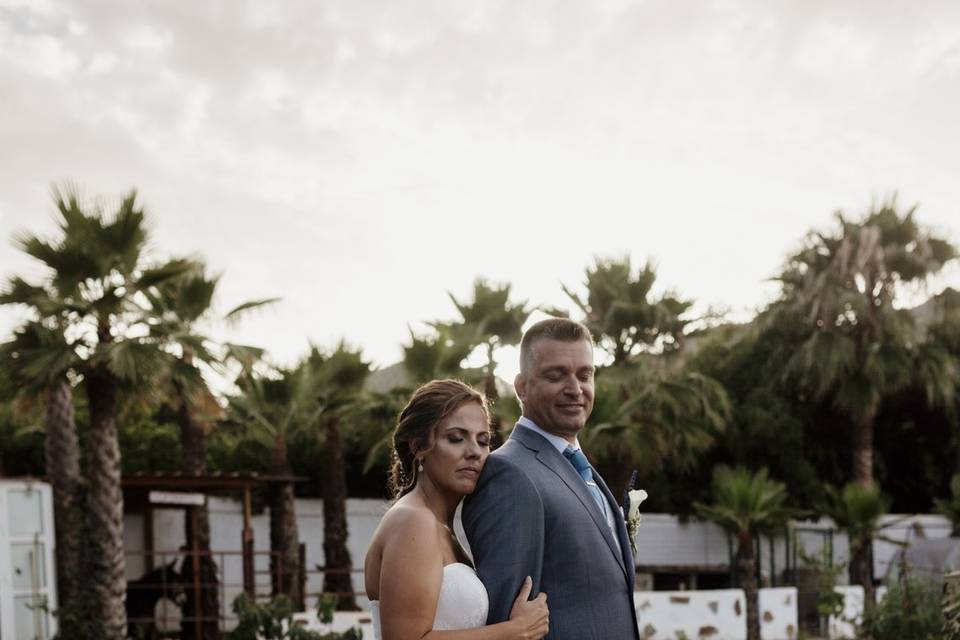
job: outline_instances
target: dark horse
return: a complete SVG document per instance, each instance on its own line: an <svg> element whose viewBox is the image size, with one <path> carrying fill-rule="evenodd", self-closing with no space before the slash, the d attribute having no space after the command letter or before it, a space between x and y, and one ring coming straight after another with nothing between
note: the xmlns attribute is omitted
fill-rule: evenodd
<svg viewBox="0 0 960 640"><path fill-rule="evenodd" d="M128 637L133 638L151 639L156 637L156 627L154 613L157 602L162 598L166 598L180 605L184 594L182 575L175 570L177 559L167 565L162 565L152 570L136 580L127 582L126 603L126 610L128 622Z"/></svg>

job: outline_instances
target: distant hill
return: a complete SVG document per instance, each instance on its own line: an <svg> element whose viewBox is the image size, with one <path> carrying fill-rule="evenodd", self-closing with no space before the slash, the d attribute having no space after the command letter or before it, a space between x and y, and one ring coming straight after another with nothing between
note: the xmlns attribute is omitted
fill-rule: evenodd
<svg viewBox="0 0 960 640"><path fill-rule="evenodd" d="M367 378L365 385L365 389L378 393L384 393L399 388L408 388L412 385L409 373L402 362L398 362L383 368L374 370ZM498 377L496 381L498 392L501 398L513 395L514 391L512 384ZM476 378L480 376L479 369L465 369L468 378Z"/></svg>

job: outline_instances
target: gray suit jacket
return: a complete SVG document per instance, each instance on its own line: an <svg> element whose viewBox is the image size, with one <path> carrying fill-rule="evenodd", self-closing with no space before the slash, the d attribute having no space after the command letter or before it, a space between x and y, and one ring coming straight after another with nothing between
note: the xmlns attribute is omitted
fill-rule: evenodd
<svg viewBox="0 0 960 640"><path fill-rule="evenodd" d="M464 502L462 520L478 573L488 592L490 603L488 625L507 620L525 576L533 578L533 593L547 592L551 629L547 637L552 640L631 640L639 637L633 598L635 569L625 526L616 502L598 473L594 475L615 514L616 538L612 535L603 514L577 471L544 437L519 425L505 444L488 457L476 489Z"/></svg>

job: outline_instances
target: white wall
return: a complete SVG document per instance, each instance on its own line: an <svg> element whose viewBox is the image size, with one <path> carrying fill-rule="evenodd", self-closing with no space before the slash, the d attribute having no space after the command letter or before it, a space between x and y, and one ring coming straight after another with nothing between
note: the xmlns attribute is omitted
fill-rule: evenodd
<svg viewBox="0 0 960 640"><path fill-rule="evenodd" d="M634 596L641 638L645 640L675 640L682 637L691 638L710 638L714 640L744 640L746 636L746 603L744 593L741 589L716 590L636 592ZM798 630L797 605L797 591L793 586L773 589L761 589L759 595L759 612L761 624L761 639L766 640L795 640Z"/></svg>
<svg viewBox="0 0 960 640"><path fill-rule="evenodd" d="M834 590L844 596L844 607L840 616L830 616L828 620L828 629L829 637L834 640L851 640L856 637L856 626L859 622L863 611L864 599L863 587L859 585L836 586ZM878 604L885 596L887 591L886 587L882 586L876 590L876 597Z"/></svg>
<svg viewBox="0 0 960 640"><path fill-rule="evenodd" d="M683 523L675 516L664 514L644 514L637 541L637 563L645 565L726 565L729 561L727 535L715 524L695 521ZM241 535L242 529L241 502L223 498L209 498L212 548L217 551L233 550L233 554L216 559L223 572L227 595L224 604L228 611L233 598L242 591ZM306 546L309 594L320 593L323 577L314 568L323 564L322 501L318 499L297 499L296 506L300 539ZM348 543L354 568L362 568L366 549L380 519L390 504L387 500L347 499ZM175 509L157 509L154 513L153 532L156 550L169 552L171 560L184 542L183 511ZM906 519L896 516L887 516L887 522L898 522L885 533L894 538L909 540L921 526L927 537L947 537L950 531L949 522L940 516L919 515ZM127 549L134 552L142 550L144 521L142 516L128 515L125 520ZM265 511L253 517L255 550L269 551L269 514ZM878 542L875 547L876 576L881 576L898 547ZM797 536L808 553L818 552L827 538L815 532L802 532ZM256 561L258 589L269 590L268 558L260 555ZM848 559L848 546L845 536L836 533L833 537L834 559L838 562ZM128 555L128 578L142 576L144 566L141 556ZM782 571L784 554L783 539L775 540L776 568ZM831 526L830 520L800 523L803 527L824 530ZM769 569L769 543L764 539L761 548L765 570ZM362 574L358 571L352 575L355 592L363 592ZM358 604L367 607L366 599L361 597ZM840 575L841 583L847 576Z"/></svg>

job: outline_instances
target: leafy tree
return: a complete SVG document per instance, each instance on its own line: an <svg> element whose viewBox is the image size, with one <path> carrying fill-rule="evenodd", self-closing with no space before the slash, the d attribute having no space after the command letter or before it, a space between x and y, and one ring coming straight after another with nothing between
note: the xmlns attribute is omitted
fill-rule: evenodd
<svg viewBox="0 0 960 640"><path fill-rule="evenodd" d="M797 513L785 507L786 493L784 485L769 478L766 468L755 473L743 468L732 469L723 465L715 470L713 481L713 504L695 503L694 507L700 517L715 522L734 536L737 542L736 560L738 585L744 589L747 606L747 640L760 640L760 628L758 610L758 588L756 576L755 540L757 535L783 526L789 518Z"/></svg>
<svg viewBox="0 0 960 640"><path fill-rule="evenodd" d="M9 476L40 476L44 474L44 455L45 437L42 429L35 426L39 414L34 405L22 406L22 402L18 400L17 390L7 368L0 368L0 477Z"/></svg>
<svg viewBox="0 0 960 640"><path fill-rule="evenodd" d="M597 258L594 265L586 269L585 280L586 298L563 285L563 290L583 314L586 326L590 328L598 345L610 354L614 366L623 366L641 352L655 350L668 352L681 349L684 341L684 328L688 322L680 318L693 304L670 293L652 299L652 289L656 279L656 270L651 261L635 272L629 256L618 258Z"/></svg>
<svg viewBox="0 0 960 640"><path fill-rule="evenodd" d="M158 416L144 415L127 415L118 426L118 441L122 457L121 463L123 475L130 475L138 473L175 473L181 470L183 457L178 428L176 424L158 419Z"/></svg>
<svg viewBox="0 0 960 640"><path fill-rule="evenodd" d="M853 222L838 212L836 229L831 232L810 232L801 250L790 257L780 277L782 296L772 309L774 321L793 323L798 329L799 346L786 354L786 377L819 399L827 400L849 419L852 448L852 479L867 488L874 485L874 432L876 419L885 398L919 380L931 404L946 405L954 401L958 365L956 359L924 336L908 311L896 307L898 296L908 288L925 283L958 255L955 246L923 229L914 219L915 208L901 215L894 200L875 207L860 220Z"/></svg>
<svg viewBox="0 0 960 640"><path fill-rule="evenodd" d="M59 239L49 240L27 234L18 239L19 248L48 267L48 277L38 286L14 277L3 300L26 304L40 311L46 331L27 349L18 348L10 357L23 358L24 368L34 371L77 372L86 395L91 420L87 440L88 511L94 535L89 553L94 566L88 577L105 637L118 640L126 634L124 602L126 584L123 539L123 502L120 481L120 459L116 420L120 401L149 384L170 361L159 340L150 333L151 317L141 295L150 288L195 269L191 260L175 259L154 267L147 264L145 214L132 191L107 215L100 204L83 205L75 190L54 193L59 216Z"/></svg>
<svg viewBox="0 0 960 640"><path fill-rule="evenodd" d="M794 507L808 507L823 500L823 482L842 483L845 477L841 469L847 441L839 437L835 418L829 407L800 395L780 378L783 354L795 340L788 328L755 323L722 326L688 337L688 354L685 371L700 373L719 382L727 392L730 404L730 417L726 430L717 436L716 446L704 457L702 465L689 475L678 475L674 469L664 469L663 482L676 492L689 484L691 492L709 484L709 469L718 464L756 468L766 466L776 469L777 477L788 489L787 502ZM684 503L682 494L669 506L682 508ZM693 499L702 499L694 492Z"/></svg>

